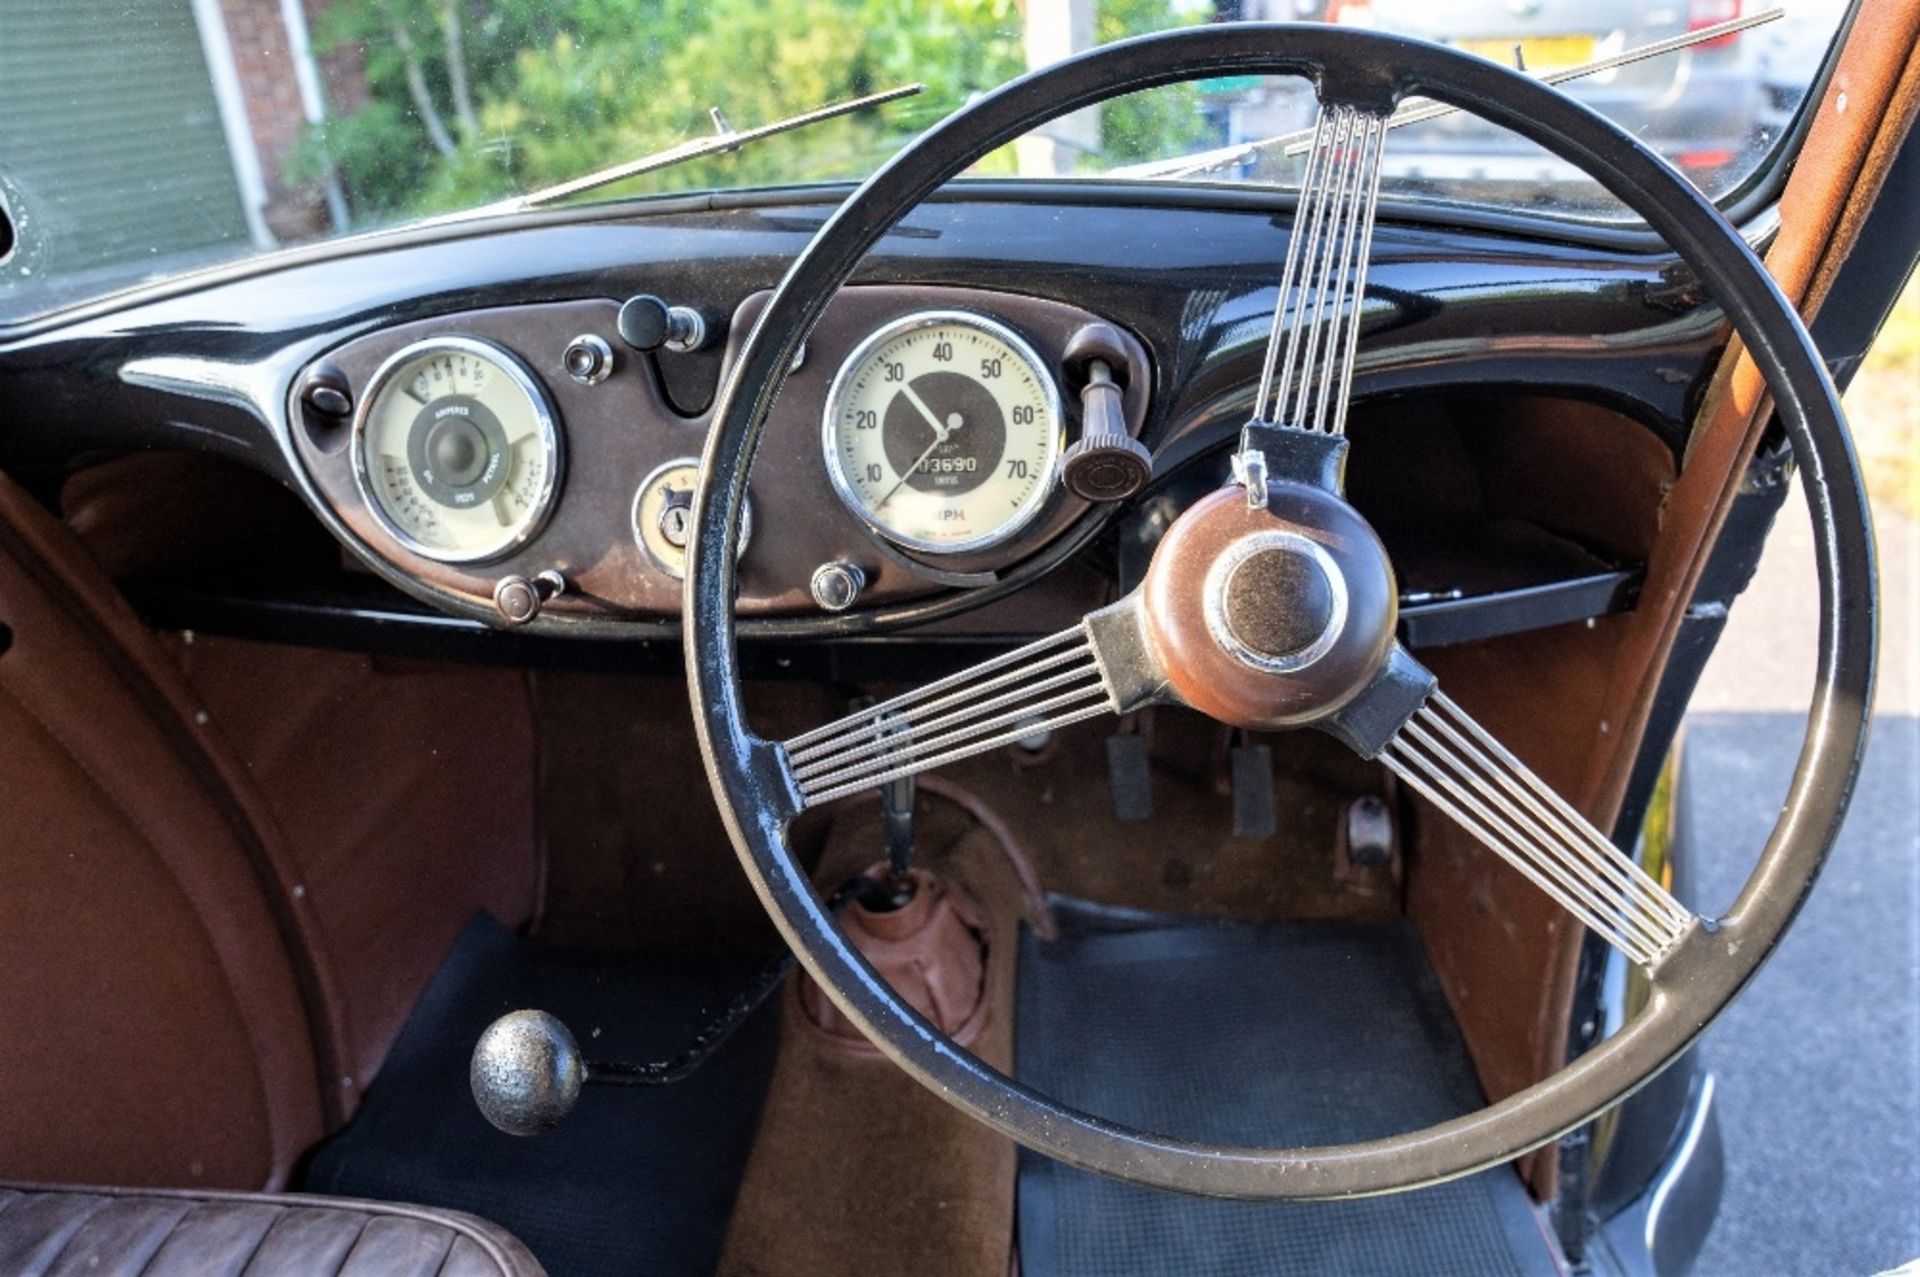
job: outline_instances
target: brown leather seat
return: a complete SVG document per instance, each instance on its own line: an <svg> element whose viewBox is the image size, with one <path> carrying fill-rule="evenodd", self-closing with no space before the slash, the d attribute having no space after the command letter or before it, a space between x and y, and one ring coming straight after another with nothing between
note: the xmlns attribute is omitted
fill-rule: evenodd
<svg viewBox="0 0 1920 1277"><path fill-rule="evenodd" d="M0 1272L10 1277L233 1277L544 1277L544 1270L521 1243L496 1225L462 1213L400 1204L316 1196L101 1188L57 1188L0 1184Z"/></svg>

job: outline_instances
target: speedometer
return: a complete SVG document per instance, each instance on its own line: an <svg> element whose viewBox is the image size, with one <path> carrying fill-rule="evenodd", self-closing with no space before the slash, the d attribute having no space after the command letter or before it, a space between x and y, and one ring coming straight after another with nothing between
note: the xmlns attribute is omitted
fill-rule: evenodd
<svg viewBox="0 0 1920 1277"><path fill-rule="evenodd" d="M467 562L499 557L533 537L544 520L556 494L561 459L559 435L545 393L512 355L489 342L448 336L415 343L393 355L374 373L354 428L353 451L356 481L363 499L393 536L413 552L444 562Z"/></svg>
<svg viewBox="0 0 1920 1277"><path fill-rule="evenodd" d="M840 368L830 390L823 425L824 457L833 485L851 510L887 539L914 550L955 553L982 549L1005 542L1038 514L1052 487L1061 447L1062 417L1056 383L1031 347L1011 329L980 315L958 311L917 313L894 321L865 339Z"/></svg>

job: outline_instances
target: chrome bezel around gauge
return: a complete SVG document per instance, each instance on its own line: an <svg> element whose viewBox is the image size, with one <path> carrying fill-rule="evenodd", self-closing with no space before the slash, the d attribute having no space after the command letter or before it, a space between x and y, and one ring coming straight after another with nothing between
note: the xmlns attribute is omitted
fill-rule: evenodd
<svg viewBox="0 0 1920 1277"><path fill-rule="evenodd" d="M349 446L354 483L360 499L384 532L410 553L446 564L482 563L506 557L532 540L545 526L553 510L564 468L564 450L556 414L546 390L514 353L488 340L457 336L442 336L413 341L385 358L372 375L356 409ZM498 539L469 550L451 551L426 544L397 524L378 495L369 471L366 444L369 425L400 371L410 363L443 352L459 353L485 361L505 373L532 408L541 443L551 461L529 514Z"/></svg>
<svg viewBox="0 0 1920 1277"><path fill-rule="evenodd" d="M919 311L894 319L869 334L844 358L829 387L821 425L821 449L830 483L845 507L876 536L893 545L925 554L956 555L991 549L1007 543L1036 519L1055 489L1060 459L1065 449L1065 421L1057 379L1029 342L1007 325L976 312L956 309ZM866 508L844 470L837 448L837 421L853 375L875 350L908 332L941 325L957 325L972 328L1003 344L1025 363L1042 392L1053 424L1047 435L1048 455L1044 474L1017 509L991 531L965 540L941 541L907 535L890 529Z"/></svg>

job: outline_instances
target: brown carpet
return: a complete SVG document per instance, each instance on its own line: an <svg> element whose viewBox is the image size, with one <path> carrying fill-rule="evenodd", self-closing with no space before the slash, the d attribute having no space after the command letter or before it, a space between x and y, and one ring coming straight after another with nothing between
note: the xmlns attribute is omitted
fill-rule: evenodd
<svg viewBox="0 0 1920 1277"><path fill-rule="evenodd" d="M1016 1160L1014 1145L948 1106L877 1054L852 1048L827 1036L805 1018L792 982L782 992L782 1041L756 1144L739 1194L720 1271L730 1277L786 1277L856 1273L920 1273L957 1277L1006 1277L1012 1248ZM930 829L922 836L922 866L958 885L979 903L987 920L987 1017L972 1049L1001 1069L1011 1069L1018 928L1028 900L1015 871L992 834L963 819L957 839L940 843ZM835 821L819 880L838 882L872 861L879 836L878 811L869 805ZM949 829L952 805L928 799Z"/></svg>

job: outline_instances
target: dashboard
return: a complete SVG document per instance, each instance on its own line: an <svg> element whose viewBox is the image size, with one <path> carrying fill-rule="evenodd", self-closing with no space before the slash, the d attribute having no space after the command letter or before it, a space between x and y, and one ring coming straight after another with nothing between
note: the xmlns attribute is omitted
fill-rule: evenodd
<svg viewBox="0 0 1920 1277"><path fill-rule="evenodd" d="M0 464L74 519L122 520L141 549L125 587L153 624L379 649L461 651L513 660L573 639L639 640L673 661L692 478L723 377L780 274L834 206L836 189L647 201L417 228L329 244L154 288L0 335ZM749 481L750 526L738 572L742 643L1002 643L1060 628L1136 583L1158 537L1185 506L1219 485L1253 396L1290 226L1290 204L1275 194L1093 184L969 183L939 194L888 235L829 306L778 396ZM1544 238L1528 224L1446 225L1384 210L1375 238L1350 429L1349 494L1395 556L1404 640L1417 647L1591 619L1628 607L1723 324L1675 257L1643 240ZM160 455L214 461L292 497L295 518L266 531L236 522L238 477L200 485L151 469ZM1085 466L1093 416L1109 467ZM76 487L96 494L93 512L76 512ZM177 537L140 535L171 518Z"/></svg>
<svg viewBox="0 0 1920 1277"><path fill-rule="evenodd" d="M660 618L678 614L692 491L712 402L691 413L670 398L659 365L723 341L729 360L766 299L758 291L727 315L711 316L643 294L624 303L598 299L462 312L384 328L331 349L301 372L289 407L299 462L329 507L365 550L406 575L473 602L494 601L503 621L525 623L533 610L557 617ZM852 287L829 306L771 414L750 486L748 536L740 554L742 615L808 615L907 600L981 580L1029 556L1089 511L1058 479L1068 426L1062 397L1078 371L1069 354L1082 334L1104 332L1113 341L1125 421L1135 434L1145 419L1146 354L1139 343L1078 306L969 288ZM696 339L669 350L659 312L674 312Z"/></svg>

